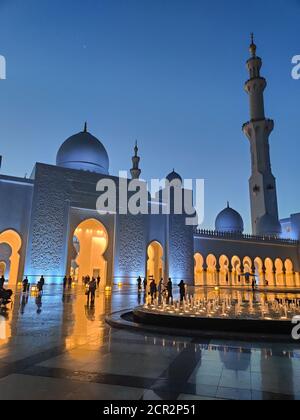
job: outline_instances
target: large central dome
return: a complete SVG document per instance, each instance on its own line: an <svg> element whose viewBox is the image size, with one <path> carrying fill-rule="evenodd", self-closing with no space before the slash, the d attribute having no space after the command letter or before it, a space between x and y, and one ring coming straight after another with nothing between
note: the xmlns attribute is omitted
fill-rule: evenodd
<svg viewBox="0 0 300 420"><path fill-rule="evenodd" d="M105 175L109 175L109 158L105 148L101 142L87 131L87 125L85 125L84 131L81 132L72 136L65 141L60 148L57 154L56 165L62 167L72 169L88 171Z"/></svg>

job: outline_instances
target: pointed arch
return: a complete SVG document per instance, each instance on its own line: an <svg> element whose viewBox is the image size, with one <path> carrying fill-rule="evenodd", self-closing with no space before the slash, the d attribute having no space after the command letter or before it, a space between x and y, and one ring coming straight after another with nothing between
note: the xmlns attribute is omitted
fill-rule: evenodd
<svg viewBox="0 0 300 420"><path fill-rule="evenodd" d="M208 286L216 286L217 284L217 259L214 254L209 254L206 259L207 269L207 280Z"/></svg>
<svg viewBox="0 0 300 420"><path fill-rule="evenodd" d="M196 286L205 284L204 283L204 278L203 271L204 259L202 255L203 254L197 253L194 256L194 260L195 264L194 269L194 274L195 284Z"/></svg>
<svg viewBox="0 0 300 420"><path fill-rule="evenodd" d="M229 284L229 269L230 263L229 258L225 255L221 255L219 259L220 271L220 285L228 286Z"/></svg>
<svg viewBox="0 0 300 420"><path fill-rule="evenodd" d="M164 249L161 243L157 241L153 241L148 245L147 250L147 276L148 280L150 279L154 279L157 283L162 279L160 278L164 278Z"/></svg>
<svg viewBox="0 0 300 420"><path fill-rule="evenodd" d="M75 257L71 262L71 273L79 279L87 276L94 277L101 276L101 286L106 285L107 277L107 262L104 255L108 247L109 239L108 233L105 226L98 220L91 218L80 223L75 230L73 234L73 245L75 253Z"/></svg>
<svg viewBox="0 0 300 420"><path fill-rule="evenodd" d="M12 285L17 283L18 279L19 268L20 262L20 252L22 245L22 239L18 232L14 230L8 229L0 234L0 244L7 244L11 249L11 254L9 260L10 265L9 276L9 281ZM0 260L1 261L1 255Z"/></svg>

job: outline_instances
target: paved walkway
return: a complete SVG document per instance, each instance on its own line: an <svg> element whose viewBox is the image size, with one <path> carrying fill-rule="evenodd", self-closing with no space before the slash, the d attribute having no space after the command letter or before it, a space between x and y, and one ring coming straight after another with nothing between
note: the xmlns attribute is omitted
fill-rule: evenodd
<svg viewBox="0 0 300 420"><path fill-rule="evenodd" d="M13 308L9 310L6 316L0 315L0 399L107 399L112 400L125 399L179 399L300 399L300 344L245 343L170 337L113 330L105 322L105 315L112 312L133 307L140 303L135 289L117 289L111 294L101 293L97 295L95 308L87 308L83 288L72 289L64 294L60 287L46 287L42 300L30 295L27 300L17 293Z"/></svg>

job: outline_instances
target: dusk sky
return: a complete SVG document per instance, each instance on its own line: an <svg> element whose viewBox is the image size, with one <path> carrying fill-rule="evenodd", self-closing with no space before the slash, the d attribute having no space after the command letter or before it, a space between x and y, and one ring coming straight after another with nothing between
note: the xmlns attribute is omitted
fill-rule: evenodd
<svg viewBox="0 0 300 420"><path fill-rule="evenodd" d="M272 165L277 181L280 218L300 211L299 181L300 143L299 125L300 82L291 78L292 57L300 54L299 30L300 0L240 0L65 0L0 0L0 55L4 55L7 61L7 80L0 82L0 153L3 157L2 173L17 176L30 175L35 162L54 164L57 151L65 139L83 129L84 121L88 121L89 131L102 141L110 154L110 174L130 168L135 138L139 140L143 179L162 178L174 168L185 178L204 178L206 182L206 210L205 227L213 227L216 214L225 207L227 201L242 214L249 231L250 209L248 183L250 172L250 144L241 131L242 124L249 120L248 98L243 88L248 76L245 63L249 56L250 33L254 31L259 54L263 59L262 75L267 78L268 84L265 97L267 116L275 120L275 129L270 139Z"/></svg>

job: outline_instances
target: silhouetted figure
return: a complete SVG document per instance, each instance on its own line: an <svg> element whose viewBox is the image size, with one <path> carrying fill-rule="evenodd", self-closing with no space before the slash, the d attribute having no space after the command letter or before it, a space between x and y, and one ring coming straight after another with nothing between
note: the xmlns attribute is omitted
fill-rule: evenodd
<svg viewBox="0 0 300 420"><path fill-rule="evenodd" d="M97 288L99 289L100 284L101 280L101 278L99 275L97 278Z"/></svg>
<svg viewBox="0 0 300 420"><path fill-rule="evenodd" d="M71 276L69 276L68 281L68 288L71 289L73 280Z"/></svg>
<svg viewBox="0 0 300 420"><path fill-rule="evenodd" d="M169 304L171 300L171 303L173 303L173 284L171 278L169 278L167 285L167 294L168 292L167 300Z"/></svg>
<svg viewBox="0 0 300 420"><path fill-rule="evenodd" d="M153 279L150 284L150 292L152 303L156 297L157 291L157 287L154 279Z"/></svg>
<svg viewBox="0 0 300 420"><path fill-rule="evenodd" d="M40 284L41 290L42 292L45 284L45 280L43 276L42 275L39 282Z"/></svg>
<svg viewBox="0 0 300 420"><path fill-rule="evenodd" d="M143 290L142 289L142 280L140 276L139 276L137 280L138 290L139 291Z"/></svg>
<svg viewBox="0 0 300 420"><path fill-rule="evenodd" d="M63 289L65 290L67 286L68 280L66 275L63 280Z"/></svg>
<svg viewBox="0 0 300 420"><path fill-rule="evenodd" d="M0 289L4 287L5 281L5 280L4 276L1 276L0 281Z"/></svg>
<svg viewBox="0 0 300 420"><path fill-rule="evenodd" d="M27 275L23 281L23 292L25 295L28 291L28 287L29 281L27 277Z"/></svg>
<svg viewBox="0 0 300 420"><path fill-rule="evenodd" d="M147 291L147 287L148 281L147 283L147 279L145 276L143 283L144 291L146 292Z"/></svg>
<svg viewBox="0 0 300 420"><path fill-rule="evenodd" d="M97 287L96 279L94 278L93 277L89 284L89 289L88 302L91 301L91 305L94 305L95 301L95 295Z"/></svg>
<svg viewBox="0 0 300 420"><path fill-rule="evenodd" d="M180 300L182 303L185 298L186 294L186 286L183 280L178 284L178 285L180 293Z"/></svg>

